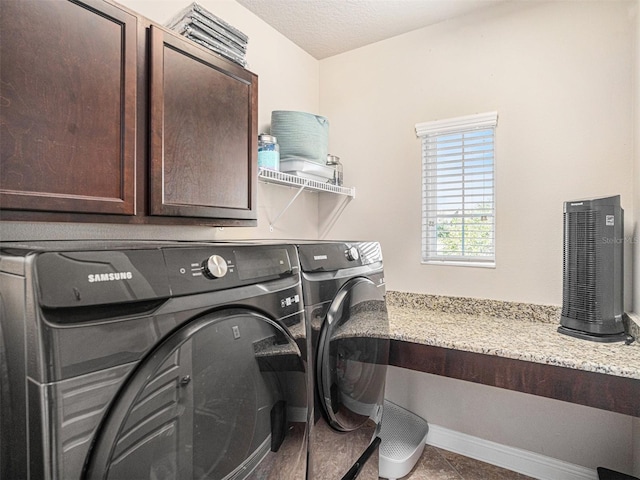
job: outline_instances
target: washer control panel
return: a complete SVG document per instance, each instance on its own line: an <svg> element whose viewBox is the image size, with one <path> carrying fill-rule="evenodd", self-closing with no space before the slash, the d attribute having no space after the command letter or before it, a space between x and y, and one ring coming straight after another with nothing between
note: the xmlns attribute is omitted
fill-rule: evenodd
<svg viewBox="0 0 640 480"><path fill-rule="evenodd" d="M213 245L209 247L179 248L165 248L163 251L172 293L177 295L233 288L237 286L259 283L298 273L295 247L284 245Z"/></svg>

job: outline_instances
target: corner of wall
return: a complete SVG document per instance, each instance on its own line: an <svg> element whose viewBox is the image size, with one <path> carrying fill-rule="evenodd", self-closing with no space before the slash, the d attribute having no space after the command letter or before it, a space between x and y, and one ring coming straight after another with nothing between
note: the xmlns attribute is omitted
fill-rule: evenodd
<svg viewBox="0 0 640 480"><path fill-rule="evenodd" d="M632 240L633 276L633 309L636 313L640 312L640 132L640 99L640 0L636 0L630 12L634 19L635 34L634 51L634 89L632 93L634 100L634 180L634 212L633 219L634 223ZM636 462L640 464L640 459Z"/></svg>

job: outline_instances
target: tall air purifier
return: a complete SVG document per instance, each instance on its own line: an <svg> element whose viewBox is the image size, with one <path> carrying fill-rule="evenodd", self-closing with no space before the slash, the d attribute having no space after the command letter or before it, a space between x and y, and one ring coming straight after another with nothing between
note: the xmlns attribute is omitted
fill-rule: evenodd
<svg viewBox="0 0 640 480"><path fill-rule="evenodd" d="M559 332L565 334L584 339L601 342L626 341L623 319L623 213L619 196L587 200L564 202L563 296L563 301Z"/></svg>

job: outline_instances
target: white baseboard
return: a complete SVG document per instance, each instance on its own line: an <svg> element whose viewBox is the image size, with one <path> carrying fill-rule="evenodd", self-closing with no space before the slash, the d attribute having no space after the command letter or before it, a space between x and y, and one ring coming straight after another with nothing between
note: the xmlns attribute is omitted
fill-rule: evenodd
<svg viewBox="0 0 640 480"><path fill-rule="evenodd" d="M426 442L429 445L440 448L504 468L541 480L598 480L598 476L596 471L536 453L500 444L438 426L430 424Z"/></svg>

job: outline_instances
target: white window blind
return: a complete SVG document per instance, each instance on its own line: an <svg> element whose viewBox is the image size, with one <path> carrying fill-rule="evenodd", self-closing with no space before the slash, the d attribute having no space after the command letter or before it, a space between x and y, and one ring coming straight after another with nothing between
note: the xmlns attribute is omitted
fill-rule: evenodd
<svg viewBox="0 0 640 480"><path fill-rule="evenodd" d="M497 125L497 112L492 112L439 121L416 124L416 135L422 139L422 253L423 263L447 263L495 266L495 129Z"/></svg>

